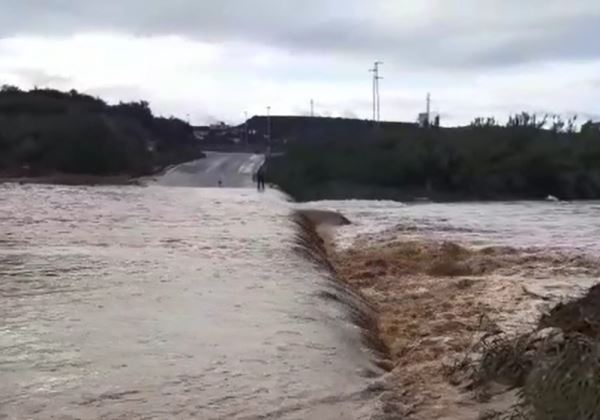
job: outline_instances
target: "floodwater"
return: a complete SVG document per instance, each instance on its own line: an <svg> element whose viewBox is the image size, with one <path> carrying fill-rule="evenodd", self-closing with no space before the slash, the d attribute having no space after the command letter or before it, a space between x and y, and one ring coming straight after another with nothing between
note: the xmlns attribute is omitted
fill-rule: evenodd
<svg viewBox="0 0 600 420"><path fill-rule="evenodd" d="M406 204L388 201L375 201L350 200L346 201L325 201L310 203L310 207L340 211L351 220L354 224L339 229L339 240L343 243L350 244L353 239L362 235L375 235L392 230L405 239L433 239L437 241L454 241L475 247L482 246L509 246L514 248L562 251L577 254L600 256L600 202L542 202L538 201L512 202L462 203L426 203Z"/></svg>
<svg viewBox="0 0 600 420"><path fill-rule="evenodd" d="M236 153L228 153L206 152L207 158L194 161L177 166L169 170L157 180L158 184L165 186L217 187L220 185L226 188L253 187L252 176L264 162L264 156L256 154Z"/></svg>
<svg viewBox="0 0 600 420"><path fill-rule="evenodd" d="M421 258L429 252L432 261L437 258L438 246L444 242L459 245L469 250L496 249L494 258L482 253L471 253L470 265L474 273L491 273L473 276L485 282L487 293L477 297L478 301L496 309L493 318L504 331L513 332L534 326L541 313L546 311L554 304L581 296L597 283L600 266L600 244L597 239L600 235L600 202L557 202L427 203L405 204L394 202L357 200L353 201L328 201L309 203L310 207L340 211L352 221L351 225L340 227L335 230L333 238L340 250L351 248L356 251L373 246L396 250L421 248Z"/></svg>
<svg viewBox="0 0 600 420"><path fill-rule="evenodd" d="M0 419L94 418L153 419L178 418L223 419L367 419L377 417L381 409L382 374L358 327L352 322L352 309L340 299L326 299L327 295L343 293L323 269L305 260L294 248L295 226L290 216L295 206L274 190L261 195L252 189L207 188L220 178L238 186L249 185L248 176L262 161L255 156L234 156L232 160L215 153L205 161L187 164L170 171L155 184L147 187L77 187L0 184ZM476 244L503 243L518 247L558 247L593 253L600 252L597 203L525 203L404 205L390 202L347 201L312 203L307 206L340 210L355 223L339 229L339 239L350 241L359 234L400 228L403 235L440 236Z"/></svg>
<svg viewBox="0 0 600 420"><path fill-rule="evenodd" d="M335 419L372 418L377 411L380 369L375 366L372 352L363 345L361 330L352 322L351 309L339 301L325 298L326 292L341 293L323 270L303 258L294 248L295 226L290 217L293 206L275 191L259 194L254 189L149 187L76 187L4 184L0 189L0 419L94 418L303 419Z"/></svg>

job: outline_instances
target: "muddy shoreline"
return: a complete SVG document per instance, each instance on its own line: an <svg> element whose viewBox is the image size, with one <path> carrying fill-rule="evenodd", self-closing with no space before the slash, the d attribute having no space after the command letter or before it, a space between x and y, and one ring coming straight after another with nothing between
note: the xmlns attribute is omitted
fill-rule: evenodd
<svg viewBox="0 0 600 420"><path fill-rule="evenodd" d="M0 176L0 183L35 184L66 185L76 186L113 185L141 185L142 181L139 178L122 175L112 176L79 175L61 174L50 175L35 177L29 177L17 176L13 177L7 176Z"/></svg>
<svg viewBox="0 0 600 420"><path fill-rule="evenodd" d="M122 186L126 185L143 186L168 172L171 169L176 167L181 164L186 162L175 164L171 164L158 167L151 173L144 175L132 175L128 174L106 175L73 174L58 172L34 176L8 172L0 173L0 183L32 184L51 185L84 186Z"/></svg>
<svg viewBox="0 0 600 420"><path fill-rule="evenodd" d="M485 384L473 378L489 368L481 361L492 346L481 346L484 341L520 346L525 336L528 346L537 341L531 338L550 326L553 334L581 333L576 328L564 328L556 319L552 325L543 322L548 313L555 313L567 297L572 303L568 306L569 323L586 332L585 321L571 319L583 303L590 307L589 289L600 274L600 263L594 258L539 249L515 249L508 247L489 247L477 250L455 243L425 239L403 238L402 232L388 232L377 237L358 238L348 248L340 248L335 241L336 226L345 224L347 220L340 214L324 212L310 215L307 219L313 224L326 258L336 279L344 284L366 301L373 312L374 322L369 328L387 354L390 385L393 390L396 414L410 419L478 419L495 412L498 418L512 412L523 403L518 390L523 383L506 384L499 378L486 379ZM513 361L491 362L487 358L484 363L500 370ZM529 347L522 352L532 354Z"/></svg>
<svg viewBox="0 0 600 420"><path fill-rule="evenodd" d="M0 183L34 184L49 185L88 186L122 186L126 185L141 186L145 185L149 182L163 175L169 170L179 165L175 164L162 167L149 175L135 176L123 174L119 175L96 175L74 174L58 173L35 176L27 176L0 174Z"/></svg>

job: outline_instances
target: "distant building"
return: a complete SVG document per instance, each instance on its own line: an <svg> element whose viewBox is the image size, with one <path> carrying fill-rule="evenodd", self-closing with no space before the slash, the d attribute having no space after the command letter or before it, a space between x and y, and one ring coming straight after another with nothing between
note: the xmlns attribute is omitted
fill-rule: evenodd
<svg viewBox="0 0 600 420"><path fill-rule="evenodd" d="M202 141L206 140L210 133L210 127L195 127L193 131L193 134L196 139Z"/></svg>
<svg viewBox="0 0 600 420"><path fill-rule="evenodd" d="M245 127L231 126L223 122L219 122L208 126L198 126L193 128L193 136L199 141L209 144L240 144L245 137L246 134Z"/></svg>
<svg viewBox="0 0 600 420"><path fill-rule="evenodd" d="M229 127L226 123L222 122L217 123L209 125L210 130L219 131L221 131L229 129Z"/></svg>
<svg viewBox="0 0 600 420"><path fill-rule="evenodd" d="M582 131L600 131L600 122L594 122L590 120L581 126Z"/></svg>
<svg viewBox="0 0 600 420"><path fill-rule="evenodd" d="M439 127L440 125L440 116L439 114L429 113L419 113L418 115L417 122L419 126L419 127L423 128L431 126L435 127Z"/></svg>
<svg viewBox="0 0 600 420"><path fill-rule="evenodd" d="M431 113L431 94L427 92L426 101L426 112L418 114L417 123L422 128L433 126L434 127L440 127L440 115L436 113Z"/></svg>

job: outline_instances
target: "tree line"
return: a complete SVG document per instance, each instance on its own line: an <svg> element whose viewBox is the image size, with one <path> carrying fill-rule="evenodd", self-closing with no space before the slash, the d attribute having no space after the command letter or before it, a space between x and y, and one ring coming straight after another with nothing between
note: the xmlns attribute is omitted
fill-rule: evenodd
<svg viewBox="0 0 600 420"><path fill-rule="evenodd" d="M331 198L380 198L405 199L424 197L435 199L540 199L552 195L562 199L600 199L600 132L595 124L588 122L578 127L575 117L564 120L556 116L539 116L522 113L511 117L506 124L501 125L493 118L477 118L469 126L450 128L420 128L416 126L401 126L378 130L374 128L368 136L338 136L334 133L319 142L318 151L310 141L293 141L285 155L272 159L269 163L269 179L300 200Z"/></svg>
<svg viewBox="0 0 600 420"><path fill-rule="evenodd" d="M147 101L139 101L110 105L98 98L72 90L67 92L51 89L34 89L25 91L13 86L5 86L0 89L0 171L6 174L36 176L57 172L77 174L109 175L124 174L135 176L148 174L166 165L202 156L193 136L193 129L188 123L176 118L154 117Z"/></svg>

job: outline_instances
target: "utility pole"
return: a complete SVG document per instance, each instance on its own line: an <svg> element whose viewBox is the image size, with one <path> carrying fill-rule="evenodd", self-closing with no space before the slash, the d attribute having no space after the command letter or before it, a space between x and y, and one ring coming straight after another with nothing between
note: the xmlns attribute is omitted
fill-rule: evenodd
<svg viewBox="0 0 600 420"><path fill-rule="evenodd" d="M379 123L381 120L381 113L380 98L379 81L383 79L384 78L379 76L379 65L383 64L383 62L375 62L375 70L376 68L375 76L376 86L377 108L377 122Z"/></svg>
<svg viewBox="0 0 600 420"><path fill-rule="evenodd" d="M369 71L373 73L372 99L373 101L373 122L378 123L381 117L380 106L380 98L379 81L383 79L383 77L380 77L380 66L384 63L380 61L376 61L373 68Z"/></svg>
<svg viewBox="0 0 600 420"><path fill-rule="evenodd" d="M375 66L374 68L370 69L369 68L369 72L373 73L372 84L372 120L374 124L376 121L376 75L377 67Z"/></svg>
<svg viewBox="0 0 600 420"><path fill-rule="evenodd" d="M310 110L311 108L310 115L312 117L314 117L314 101L312 98L310 101Z"/></svg>
<svg viewBox="0 0 600 420"><path fill-rule="evenodd" d="M429 125L431 122L431 94L429 93L427 93L426 102L426 106L427 124Z"/></svg>

